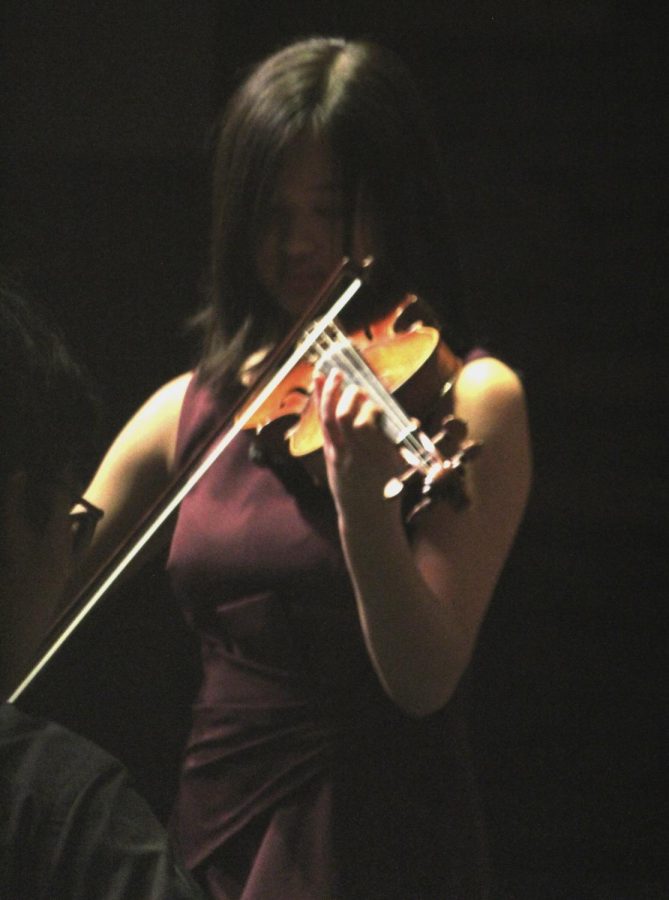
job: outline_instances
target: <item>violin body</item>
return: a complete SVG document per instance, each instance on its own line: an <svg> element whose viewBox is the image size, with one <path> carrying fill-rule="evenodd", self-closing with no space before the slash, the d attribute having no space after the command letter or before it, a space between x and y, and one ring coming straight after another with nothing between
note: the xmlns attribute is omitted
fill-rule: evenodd
<svg viewBox="0 0 669 900"><path fill-rule="evenodd" d="M414 320L403 330L397 326L411 318L411 311L418 301L416 295L408 295L388 313L376 322L347 336L351 344L364 360L388 393L395 394L409 413L421 421L433 411L444 388L461 367L461 363L442 341L438 329ZM313 393L313 375L317 368L325 368L323 361L304 358L292 369L276 390L245 424L245 428L252 428L259 434L271 425L272 432L283 432L291 456L303 457L322 449L323 438Z"/></svg>
<svg viewBox="0 0 669 900"><path fill-rule="evenodd" d="M466 440L467 430L464 423L450 415L452 404L450 392L462 363L447 346L436 327L425 325L418 317L418 297L407 294L390 312L363 328L345 335L337 324L291 369L269 397L249 417L243 405L238 416L246 419L244 427L255 429L266 456L275 460L283 454L300 459L316 483L324 483L324 467L321 453L323 436L313 389L314 372L337 368L343 372L347 382L358 384L381 409L380 425L408 464L408 469L386 486L386 497L396 496L409 483L422 482L422 496L410 506L409 518L426 505L426 498L438 487L460 506L464 497L461 478L463 461L478 449L478 444ZM420 424L436 423L438 433L433 440L419 429ZM447 449L447 456L437 450L440 441Z"/></svg>

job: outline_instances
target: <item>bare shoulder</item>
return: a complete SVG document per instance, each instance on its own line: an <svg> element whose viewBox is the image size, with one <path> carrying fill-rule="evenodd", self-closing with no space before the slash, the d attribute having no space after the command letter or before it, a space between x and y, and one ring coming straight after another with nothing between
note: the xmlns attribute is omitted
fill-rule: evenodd
<svg viewBox="0 0 669 900"><path fill-rule="evenodd" d="M455 405L457 413L469 421L473 415L476 424L487 432L514 417L525 417L525 397L523 385L517 373L502 361L492 357L483 357L465 365L458 378L455 390Z"/></svg>
<svg viewBox="0 0 669 900"><path fill-rule="evenodd" d="M104 456L86 492L87 499L105 511L81 571L82 577L91 572L115 549L167 487L173 472L177 433L184 395L192 377L191 373L185 373L165 384L147 399L121 430Z"/></svg>
<svg viewBox="0 0 669 900"><path fill-rule="evenodd" d="M531 460L530 439L524 388L521 379L515 371L500 360L490 357L484 357L468 363L461 372L456 383L454 407L455 413L467 423L471 437L482 442L484 450L471 468L470 481L474 493L481 487L484 496L498 503L502 497L512 506L523 505L527 495L531 474Z"/></svg>
<svg viewBox="0 0 669 900"><path fill-rule="evenodd" d="M174 464L176 441L182 402L192 374L184 373L161 387L147 399L121 430L105 455L87 493L88 498L100 505L110 506L113 495L136 491L141 495L152 491L167 483Z"/></svg>
<svg viewBox="0 0 669 900"><path fill-rule="evenodd" d="M163 385L150 396L128 423L121 433L125 439L147 453L161 457L169 471L173 466L176 440L182 404L184 396L192 377L192 372L186 372Z"/></svg>
<svg viewBox="0 0 669 900"><path fill-rule="evenodd" d="M155 417L160 418L166 417L171 421L175 416L178 418L185 393L192 377L192 372L187 372L180 375L161 386L155 393L150 396L140 409L136 415L151 418Z"/></svg>

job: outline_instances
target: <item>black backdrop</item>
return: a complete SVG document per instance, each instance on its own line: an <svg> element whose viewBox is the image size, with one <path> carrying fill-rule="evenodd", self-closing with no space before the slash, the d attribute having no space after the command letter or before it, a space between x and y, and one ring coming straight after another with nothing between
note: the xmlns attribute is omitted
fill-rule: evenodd
<svg viewBox="0 0 669 900"><path fill-rule="evenodd" d="M535 443L536 479L528 516L487 620L472 675L474 734L502 897L658 897L668 895L666 797L663 793L666 675L664 424L661 409L667 388L660 321L660 243L663 226L659 17L612 0L526 4L516 0L395 4L328 2L174 2L126 3L5 1L2 56L3 206L0 261L4 271L50 305L78 357L88 363L107 401L110 436L154 387L191 365L194 349L182 325L200 300L208 242L209 138L213 116L241 68L287 40L317 32L373 37L397 49L410 64L432 99L448 154L465 289L489 345L525 374ZM126 760L160 813L167 809L184 709L197 669L157 566L140 576L131 593L92 615L24 703L83 730Z"/></svg>

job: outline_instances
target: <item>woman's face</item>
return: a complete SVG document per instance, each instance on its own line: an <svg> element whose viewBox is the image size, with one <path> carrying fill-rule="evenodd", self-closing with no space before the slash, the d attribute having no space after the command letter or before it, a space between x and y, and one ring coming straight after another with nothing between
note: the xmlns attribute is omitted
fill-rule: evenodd
<svg viewBox="0 0 669 900"><path fill-rule="evenodd" d="M293 317L299 315L313 299L340 261L344 252L344 201L341 183L327 145L311 137L302 137L287 151L285 161L280 169L265 220L261 228L256 254L256 271L260 283L279 305ZM362 228L356 227L354 238L354 257L361 258L372 251L371 242L362 237Z"/></svg>

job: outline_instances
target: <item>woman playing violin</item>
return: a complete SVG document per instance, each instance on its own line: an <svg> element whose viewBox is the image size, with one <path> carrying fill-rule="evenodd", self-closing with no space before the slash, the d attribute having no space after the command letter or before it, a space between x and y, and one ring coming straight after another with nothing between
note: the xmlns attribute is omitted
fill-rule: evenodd
<svg viewBox="0 0 669 900"><path fill-rule="evenodd" d="M317 485L298 464L264 459L253 432L241 432L181 504L172 539L168 569L188 623L201 635L202 673L172 823L190 869L215 898L403 898L471 898L487 896L484 844L462 719L462 684L482 621L523 513L530 481L530 458L523 389L512 369L469 344L456 304L456 280L439 156L419 93L399 60L372 44L313 38L287 47L256 67L229 102L220 130L216 160L210 303L201 317L205 347L199 367L161 388L137 413L114 442L85 496L106 511L93 553L100 558L145 510L240 389L250 361L281 338L343 257L374 257L377 294L415 292L437 313L445 341L462 361L451 394L452 410L484 449L467 464L463 483L466 506L436 499L406 524L400 499L384 499L384 485L406 465L378 425L380 411L362 386L347 379L337 367L312 379L323 438L326 481Z"/></svg>

